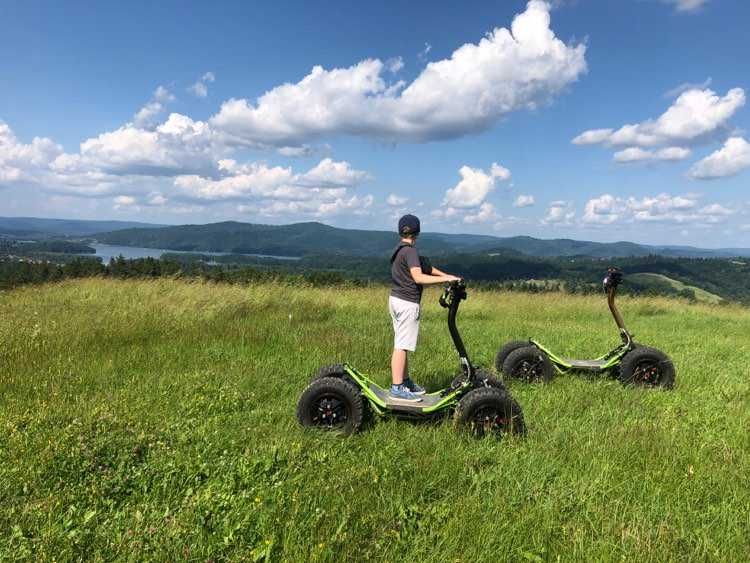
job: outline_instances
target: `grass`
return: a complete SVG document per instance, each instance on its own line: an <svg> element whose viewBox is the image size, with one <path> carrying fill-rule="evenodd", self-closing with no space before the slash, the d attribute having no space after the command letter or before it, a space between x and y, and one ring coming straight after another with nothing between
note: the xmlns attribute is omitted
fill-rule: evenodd
<svg viewBox="0 0 750 563"><path fill-rule="evenodd" d="M680 281L658 273L635 273L628 276L631 280L647 286L654 286L656 289L662 286L671 287L677 291L688 290L692 290L697 301L713 304L721 304L724 300L722 297L699 287L686 284Z"/></svg>
<svg viewBox="0 0 750 563"><path fill-rule="evenodd" d="M677 388L671 392L625 389L612 380L558 377L548 386L511 385L524 409L530 433L526 439L476 441L454 431L450 422L427 425L388 419L349 439L299 429L294 416L295 404L311 373L323 364L346 360L386 383L391 340L385 289L318 289L267 284L247 287L170 281L83 280L0 292L0 560L30 560L449 561L546 560L739 561L750 559L750 418L749 403L750 311L736 306L715 307L659 298L621 300L622 313L639 341L667 350L677 366ZM615 345L618 339L603 298L547 294L472 292L459 315L459 325L476 363L490 366L497 346L508 339L534 335L561 354L592 357ZM411 364L419 382L433 388L442 385L458 368L435 290L426 291L420 346Z"/></svg>

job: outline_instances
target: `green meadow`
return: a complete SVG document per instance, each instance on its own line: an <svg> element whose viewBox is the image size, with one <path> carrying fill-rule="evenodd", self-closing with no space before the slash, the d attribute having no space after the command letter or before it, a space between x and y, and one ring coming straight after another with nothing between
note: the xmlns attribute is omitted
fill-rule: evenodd
<svg viewBox="0 0 750 563"><path fill-rule="evenodd" d="M678 373L673 392L625 388L612 379L559 376L546 386L509 383L524 411L529 433L525 438L475 440L456 430L449 419L432 425L381 419L350 438L300 429L294 415L297 398L318 366L346 361L386 384L392 335L384 288L318 288L269 283L245 286L169 280L127 281L88 279L0 292L0 560L29 561L518 561L748 561L750 547L750 310L738 306L698 304L660 298L621 298L620 309L636 340L670 353ZM490 368L497 347L506 340L533 336L560 353L576 357L598 356L620 341L602 296L481 292L471 290L457 321L475 363ZM446 384L458 368L436 289L425 291L421 343L410 364L415 379L432 390Z"/></svg>

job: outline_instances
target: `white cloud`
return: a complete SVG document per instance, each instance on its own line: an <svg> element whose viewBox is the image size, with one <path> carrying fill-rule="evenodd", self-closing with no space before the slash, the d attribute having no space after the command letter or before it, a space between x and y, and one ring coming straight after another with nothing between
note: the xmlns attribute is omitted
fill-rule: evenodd
<svg viewBox="0 0 750 563"><path fill-rule="evenodd" d="M291 146L281 147L276 151L283 156L290 157L304 157L311 156L314 151L309 145L293 146L292 148Z"/></svg>
<svg viewBox="0 0 750 563"><path fill-rule="evenodd" d="M447 190L443 203L446 207L461 208L471 208L481 205L488 193L494 189L497 180L506 181L512 176L509 170L493 162L489 172L463 165L459 171L462 178L454 188Z"/></svg>
<svg viewBox="0 0 750 563"><path fill-rule="evenodd" d="M584 206L583 222L590 225L608 225L620 222L636 223L641 222L659 222L713 224L725 221L734 212L728 208L717 203L710 204L699 208L698 196L690 194L683 196L672 196L668 194L661 194L654 196L620 198L607 193L598 197L589 199Z"/></svg>
<svg viewBox="0 0 750 563"><path fill-rule="evenodd" d="M709 0L660 0L663 2L674 6L677 12L695 12L699 10L702 6L706 4Z"/></svg>
<svg viewBox="0 0 750 563"><path fill-rule="evenodd" d="M208 202L227 201L258 201L279 200L286 201L288 209L308 210L314 205L318 207L335 204L337 209L344 209L347 202L361 201L348 196L348 189L356 186L369 177L366 173L354 169L346 162L335 162L326 158L306 173L295 173L291 167L269 166L264 163L253 163L238 165L235 160L225 159L218 162L218 171L224 177L216 178L197 175L181 175L174 178L174 185L182 197ZM278 205L273 209L280 209L284 206ZM296 202L296 207L289 202Z"/></svg>
<svg viewBox="0 0 750 563"><path fill-rule="evenodd" d="M289 215L297 215L317 217L329 217L344 213L352 213L356 215L366 215L375 200L371 194L364 197L354 196L336 198L330 201L321 202L317 201L278 201L268 202L258 205L238 205L237 210L242 213L249 213L269 217L277 217Z"/></svg>
<svg viewBox="0 0 750 563"><path fill-rule="evenodd" d="M135 204L136 202L135 198L131 196L118 196L113 199L115 203L120 206L130 206Z"/></svg>
<svg viewBox="0 0 750 563"><path fill-rule="evenodd" d="M39 175L44 173L55 159L64 152L62 147L55 143L51 139L36 137L27 145L18 140L10 127L0 120L0 188L13 184L35 183Z"/></svg>
<svg viewBox="0 0 750 563"><path fill-rule="evenodd" d="M750 144L743 137L730 137L721 148L694 164L688 173L691 178L704 180L720 178L735 175L750 167Z"/></svg>
<svg viewBox="0 0 750 563"><path fill-rule="evenodd" d="M419 60L424 60L432 49L432 45L430 43L426 42L424 43L424 47L417 55Z"/></svg>
<svg viewBox="0 0 750 563"><path fill-rule="evenodd" d="M484 202L480 207L477 213L464 216L463 221L468 224L485 223L497 220L498 216L492 203Z"/></svg>
<svg viewBox="0 0 750 563"><path fill-rule="evenodd" d="M711 135L727 127L727 123L737 110L745 104L745 91L741 88L733 88L722 98L710 89L699 90L694 89L683 92L665 112L655 120L649 120L636 124L627 124L618 129L597 129L585 131L573 139L572 143L580 145L603 144L611 146L650 147L665 145L671 146L694 142Z"/></svg>
<svg viewBox="0 0 750 563"><path fill-rule="evenodd" d="M694 83L686 82L679 85L664 93L664 97L669 99L678 97L681 94L689 90L704 90L708 88L712 83L712 78L710 77L701 83Z"/></svg>
<svg viewBox="0 0 750 563"><path fill-rule="evenodd" d="M114 198L114 204L113 209L117 211L129 211L138 212L141 208L137 205L136 197L122 195Z"/></svg>
<svg viewBox="0 0 750 563"><path fill-rule="evenodd" d="M201 171L212 167L214 162L224 149L214 142L214 138L207 124L173 112L166 121L151 131L129 124L86 140L80 145L80 157L66 159L60 166L81 166L94 167L113 174L171 175L188 171Z"/></svg>
<svg viewBox="0 0 750 563"><path fill-rule="evenodd" d="M394 57L386 61L385 64L387 71L393 74L398 73L404 67L404 63L402 57Z"/></svg>
<svg viewBox="0 0 750 563"><path fill-rule="evenodd" d="M513 207L520 208L529 207L535 205L535 199L533 195L529 195L519 194L513 203Z"/></svg>
<svg viewBox="0 0 750 563"><path fill-rule="evenodd" d="M510 29L496 28L476 44L466 44L455 50L450 58L429 63L413 82L389 84L383 76L387 66L378 59L367 59L347 68L324 69L318 65L298 83L281 85L268 91L254 103L245 99L230 99L210 121L211 125L226 135L227 141L250 146L259 145L294 146L322 136L344 134L396 141L423 141L453 138L487 129L498 120L512 111L537 108L561 92L586 71L585 45L568 46L557 38L550 28L549 3L531 0L523 13L516 16Z"/></svg>
<svg viewBox="0 0 750 563"><path fill-rule="evenodd" d="M639 147L631 147L614 153L613 158L617 163L629 163L647 161L678 161L684 159L691 155L691 150L683 147L667 147L656 151L643 149Z"/></svg>
<svg viewBox="0 0 750 563"><path fill-rule="evenodd" d="M134 125L139 128L147 128L153 126L158 116L165 110L168 103L173 102L175 98L164 86L158 86L149 102L140 109L134 116Z"/></svg>
<svg viewBox="0 0 750 563"><path fill-rule="evenodd" d="M386 203L390 206L396 207L401 206L405 204L410 200L406 197L397 196L396 194L391 194L386 198Z"/></svg>
<svg viewBox="0 0 750 563"><path fill-rule="evenodd" d="M82 197L111 196L116 210L140 211L142 207L169 206L169 212L196 212L197 204L211 204L224 201L240 203L248 210L255 207L261 215L282 216L284 212L311 217L323 217L346 212L357 215L370 213L374 197L355 195L349 191L370 178L368 173L353 168L349 163L325 158L307 171L295 172L291 167L271 166L261 162L239 164L235 159L219 157L227 150L215 145L208 125L174 113L165 122L151 130L141 129L131 123L83 142L79 153L69 154L49 139L35 139L28 145L18 141L9 126L0 122L0 186L29 184L47 191Z"/></svg>
<svg viewBox="0 0 750 563"><path fill-rule="evenodd" d="M334 161L330 158L325 158L318 163L315 167L306 173L298 176L297 183L302 185L332 187L357 185L371 178L367 172L353 169L349 163L344 161L338 162Z"/></svg>
<svg viewBox="0 0 750 563"><path fill-rule="evenodd" d="M547 210L546 214L542 220L542 224L547 225L555 225L566 226L571 225L575 215L575 211L572 202L564 201L552 201Z"/></svg>
<svg viewBox="0 0 750 563"><path fill-rule="evenodd" d="M584 207L584 214L581 221L590 224L610 224L616 222L626 210L626 204L620 199L609 194L605 194L599 197L591 199L587 201Z"/></svg>
<svg viewBox="0 0 750 563"><path fill-rule="evenodd" d="M157 192L150 194L147 200L148 205L155 206L161 206L165 205L168 201L168 199L160 193Z"/></svg>
<svg viewBox="0 0 750 563"><path fill-rule="evenodd" d="M206 98L208 94L208 84L215 82L215 76L213 72L206 72L201 78L188 88L188 91L200 98Z"/></svg>

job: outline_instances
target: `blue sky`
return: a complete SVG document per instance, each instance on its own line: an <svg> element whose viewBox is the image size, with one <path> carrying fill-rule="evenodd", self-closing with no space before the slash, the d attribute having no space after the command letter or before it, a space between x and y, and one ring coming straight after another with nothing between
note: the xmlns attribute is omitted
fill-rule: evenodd
<svg viewBox="0 0 750 563"><path fill-rule="evenodd" d="M139 220L168 223L198 223L225 220L271 223L316 220L339 226L389 229L404 211L421 215L425 230L718 246L750 246L750 112L745 101L750 79L745 22L750 21L750 4L739 0L580 0L549 3L505 0L476 2L309 2L119 3L12 1L0 4L0 215Z"/></svg>

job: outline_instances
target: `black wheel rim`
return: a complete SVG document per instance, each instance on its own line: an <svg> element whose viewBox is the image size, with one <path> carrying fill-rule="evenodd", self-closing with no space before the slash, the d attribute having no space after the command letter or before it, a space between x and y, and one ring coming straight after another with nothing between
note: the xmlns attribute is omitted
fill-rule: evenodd
<svg viewBox="0 0 750 563"><path fill-rule="evenodd" d="M539 356L524 358L515 366L511 375L514 378L520 379L527 382L536 382L543 379L544 365L543 359Z"/></svg>
<svg viewBox="0 0 750 563"><path fill-rule="evenodd" d="M343 427L349 420L351 415L351 411L349 403L339 395L334 393L321 394L311 405L311 420L313 425L331 429Z"/></svg>
<svg viewBox="0 0 750 563"><path fill-rule="evenodd" d="M500 435L511 428L512 421L512 417L507 414L504 409L496 405L485 405L477 408L472 418L472 426L475 434L480 437L487 435Z"/></svg>
<svg viewBox="0 0 750 563"><path fill-rule="evenodd" d="M645 359L638 362L635 367L632 380L634 384L648 386L658 386L661 382L662 372L659 361L652 359Z"/></svg>

